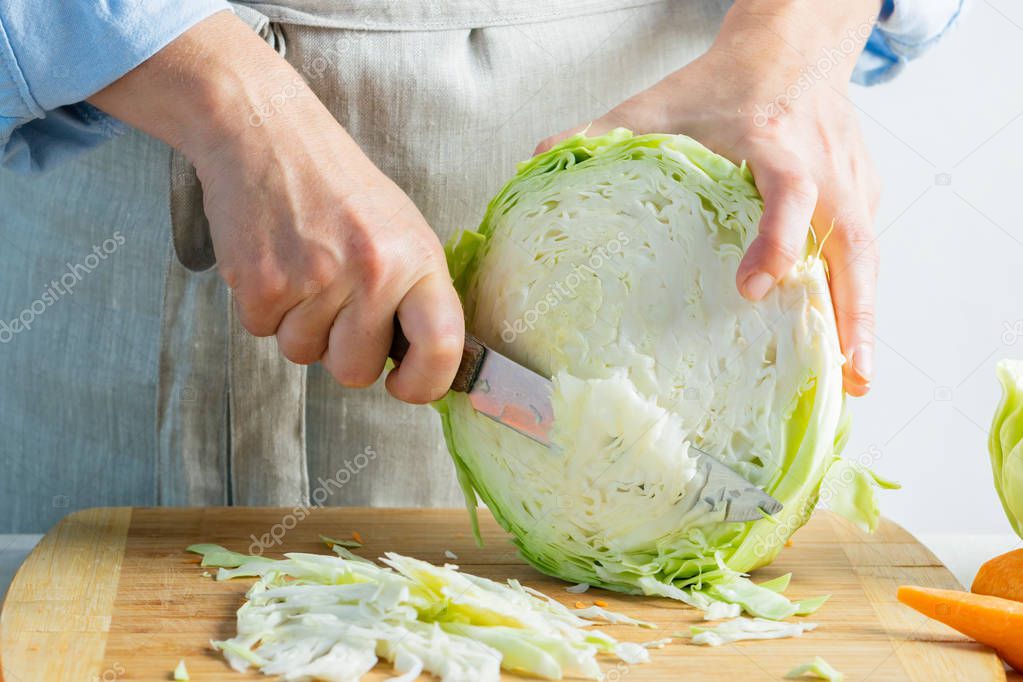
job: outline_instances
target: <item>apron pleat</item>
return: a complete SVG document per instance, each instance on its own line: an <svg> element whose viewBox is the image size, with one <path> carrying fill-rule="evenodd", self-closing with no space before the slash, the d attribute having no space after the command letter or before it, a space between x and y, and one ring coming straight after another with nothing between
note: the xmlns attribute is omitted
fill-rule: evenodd
<svg viewBox="0 0 1023 682"><path fill-rule="evenodd" d="M197 273L187 270L170 253L166 270L157 388L157 504L174 505L223 505L229 502L228 483L227 372L228 336L223 314L229 303L225 287L215 271Z"/></svg>
<svg viewBox="0 0 1023 682"><path fill-rule="evenodd" d="M279 352L275 338L255 338L241 326L235 308L232 304L229 309L228 379L229 395L231 504L253 506L292 506L308 504L309 484L306 462L306 367L289 362Z"/></svg>

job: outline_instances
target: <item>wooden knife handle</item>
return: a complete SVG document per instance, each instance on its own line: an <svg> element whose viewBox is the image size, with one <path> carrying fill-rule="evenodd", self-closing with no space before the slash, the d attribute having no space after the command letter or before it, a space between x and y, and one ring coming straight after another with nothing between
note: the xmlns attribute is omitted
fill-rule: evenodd
<svg viewBox="0 0 1023 682"><path fill-rule="evenodd" d="M460 364L450 390L460 392L467 392L472 388L487 349L480 341L470 334L466 333ZM410 345L405 336L397 318L395 318L392 343L389 355L399 366L409 349Z"/></svg>

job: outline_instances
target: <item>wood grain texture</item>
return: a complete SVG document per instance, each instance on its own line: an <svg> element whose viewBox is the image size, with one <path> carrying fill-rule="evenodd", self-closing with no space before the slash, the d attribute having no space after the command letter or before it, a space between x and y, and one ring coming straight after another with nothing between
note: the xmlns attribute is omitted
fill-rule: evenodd
<svg viewBox="0 0 1023 682"><path fill-rule="evenodd" d="M101 508L75 513L62 520L41 540L18 571L7 593L0 618L0 671L5 682L34 682L38 680L84 680L103 679L103 655L115 603L131 515L130 508Z"/></svg>
<svg viewBox="0 0 1023 682"><path fill-rule="evenodd" d="M231 508L176 509L92 509L69 516L46 537L13 581L2 616L0 642L5 678L11 682L81 680L166 680L179 659L184 659L194 680L262 679L258 674L234 674L207 642L234 634L234 614L252 580L219 583L203 576L196 557L182 550L193 542L214 542L245 553L259 536L282 531L284 536L265 553L274 557L285 551L326 552L317 535L348 537L357 530L366 542L360 553L370 558L392 550L442 564L445 550L455 551L462 569L495 579L514 577L567 603L605 599L610 609L657 623L660 631L606 626L608 632L624 640L641 641L686 631L698 619L692 609L668 600L625 596L594 589L580 596L564 592L565 583L543 576L523 563L492 518L481 518L486 547L475 548L464 511L330 508L308 510L304 515L281 509ZM609 662L608 680L778 680L795 665L822 655L851 681L1005 680L1004 669L993 652L896 602L896 586L909 583L958 589L955 579L928 550L897 525L886 521L871 537L832 515L818 512L773 565L756 572L754 578L761 581L790 571L795 575L787 594L795 599L830 593L833 598L811 619L821 627L799 639L739 643L718 648L695 647L677 641L653 653L651 664L616 668ZM367 679L384 680L391 673L381 665Z"/></svg>

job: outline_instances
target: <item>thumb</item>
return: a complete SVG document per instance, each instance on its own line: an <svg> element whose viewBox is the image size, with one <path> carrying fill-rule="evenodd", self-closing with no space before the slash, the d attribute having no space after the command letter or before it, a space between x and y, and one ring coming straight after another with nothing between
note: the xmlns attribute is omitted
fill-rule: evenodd
<svg viewBox="0 0 1023 682"><path fill-rule="evenodd" d="M759 164L751 163L756 185L764 200L764 210L758 226L758 235L749 247L737 271L736 282L740 292L745 298L755 301L763 298L771 287L785 275L800 256L804 248L817 201L817 188L811 178L794 159L770 159Z"/></svg>

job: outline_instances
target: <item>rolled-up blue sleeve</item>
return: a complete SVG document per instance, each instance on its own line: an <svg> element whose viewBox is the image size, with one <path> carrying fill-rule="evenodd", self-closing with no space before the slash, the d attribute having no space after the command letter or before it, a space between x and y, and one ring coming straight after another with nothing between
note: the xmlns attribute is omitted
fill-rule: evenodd
<svg viewBox="0 0 1023 682"><path fill-rule="evenodd" d="M900 73L908 61L914 59L936 44L957 21L963 10L964 0L885 0L877 23L867 41L864 51L858 61L852 77L854 82L864 85L872 85L888 81Z"/></svg>
<svg viewBox="0 0 1023 682"><path fill-rule="evenodd" d="M133 69L192 26L216 12L231 9L225 0L3 0L0 4L0 165L21 172L43 171L123 131L126 126L83 101Z"/></svg>

